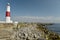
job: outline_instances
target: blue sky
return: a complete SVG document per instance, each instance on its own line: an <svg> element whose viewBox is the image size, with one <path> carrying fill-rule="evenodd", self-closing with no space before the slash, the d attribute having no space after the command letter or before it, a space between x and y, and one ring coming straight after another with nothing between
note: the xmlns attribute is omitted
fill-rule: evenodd
<svg viewBox="0 0 60 40"><path fill-rule="evenodd" d="M11 6L11 16L12 18L11 17L12 20L23 21L34 21L38 22L36 21L41 22L58 22L56 23L60 22L60 0L0 0L0 20L5 20L5 16L6 8L6 4L9 2Z"/></svg>

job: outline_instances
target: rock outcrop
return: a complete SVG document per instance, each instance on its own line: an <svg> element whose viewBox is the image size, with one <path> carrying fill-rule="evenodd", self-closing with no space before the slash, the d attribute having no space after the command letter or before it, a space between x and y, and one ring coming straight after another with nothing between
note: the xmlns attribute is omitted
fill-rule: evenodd
<svg viewBox="0 0 60 40"><path fill-rule="evenodd" d="M19 25L15 28L13 28L14 26L12 28L12 30L6 29L8 30L4 29L1 29L0 32L0 40L45 40L44 36L43 38L44 34L43 36L44 33L36 28L38 26L34 25L30 25L23 27L19 27ZM11 26L10 23L9 25ZM7 26L7 25L6 24L6 26ZM16 26L16 25L15 24L15 26Z"/></svg>

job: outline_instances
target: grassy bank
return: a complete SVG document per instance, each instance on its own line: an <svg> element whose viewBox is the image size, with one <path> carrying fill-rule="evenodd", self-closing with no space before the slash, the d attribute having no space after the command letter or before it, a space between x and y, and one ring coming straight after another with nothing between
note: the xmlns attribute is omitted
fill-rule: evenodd
<svg viewBox="0 0 60 40"><path fill-rule="evenodd" d="M46 39L47 40L60 40L60 36L57 34L49 30L45 27L43 26L47 24L39 24L38 22L37 27L38 25L37 29L42 30L40 31L44 32L44 36ZM49 25L48 23L47 25Z"/></svg>

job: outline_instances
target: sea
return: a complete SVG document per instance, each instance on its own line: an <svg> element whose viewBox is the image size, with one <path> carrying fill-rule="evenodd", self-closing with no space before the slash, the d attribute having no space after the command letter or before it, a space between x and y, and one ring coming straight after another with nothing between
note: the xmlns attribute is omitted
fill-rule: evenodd
<svg viewBox="0 0 60 40"><path fill-rule="evenodd" d="M56 33L60 34L60 23L55 23L55 24L47 26L47 29Z"/></svg>

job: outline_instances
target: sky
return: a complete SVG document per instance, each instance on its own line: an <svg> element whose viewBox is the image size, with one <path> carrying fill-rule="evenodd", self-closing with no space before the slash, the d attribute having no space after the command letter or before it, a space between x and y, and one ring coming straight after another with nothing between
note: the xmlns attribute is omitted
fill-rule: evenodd
<svg viewBox="0 0 60 40"><path fill-rule="evenodd" d="M25 21L32 22L30 21L35 22L47 22L60 23L60 0L0 0L0 20L5 20L6 7L7 3L10 3L11 9L11 19L14 21L22 21L23 23L23 21L27 22Z"/></svg>

